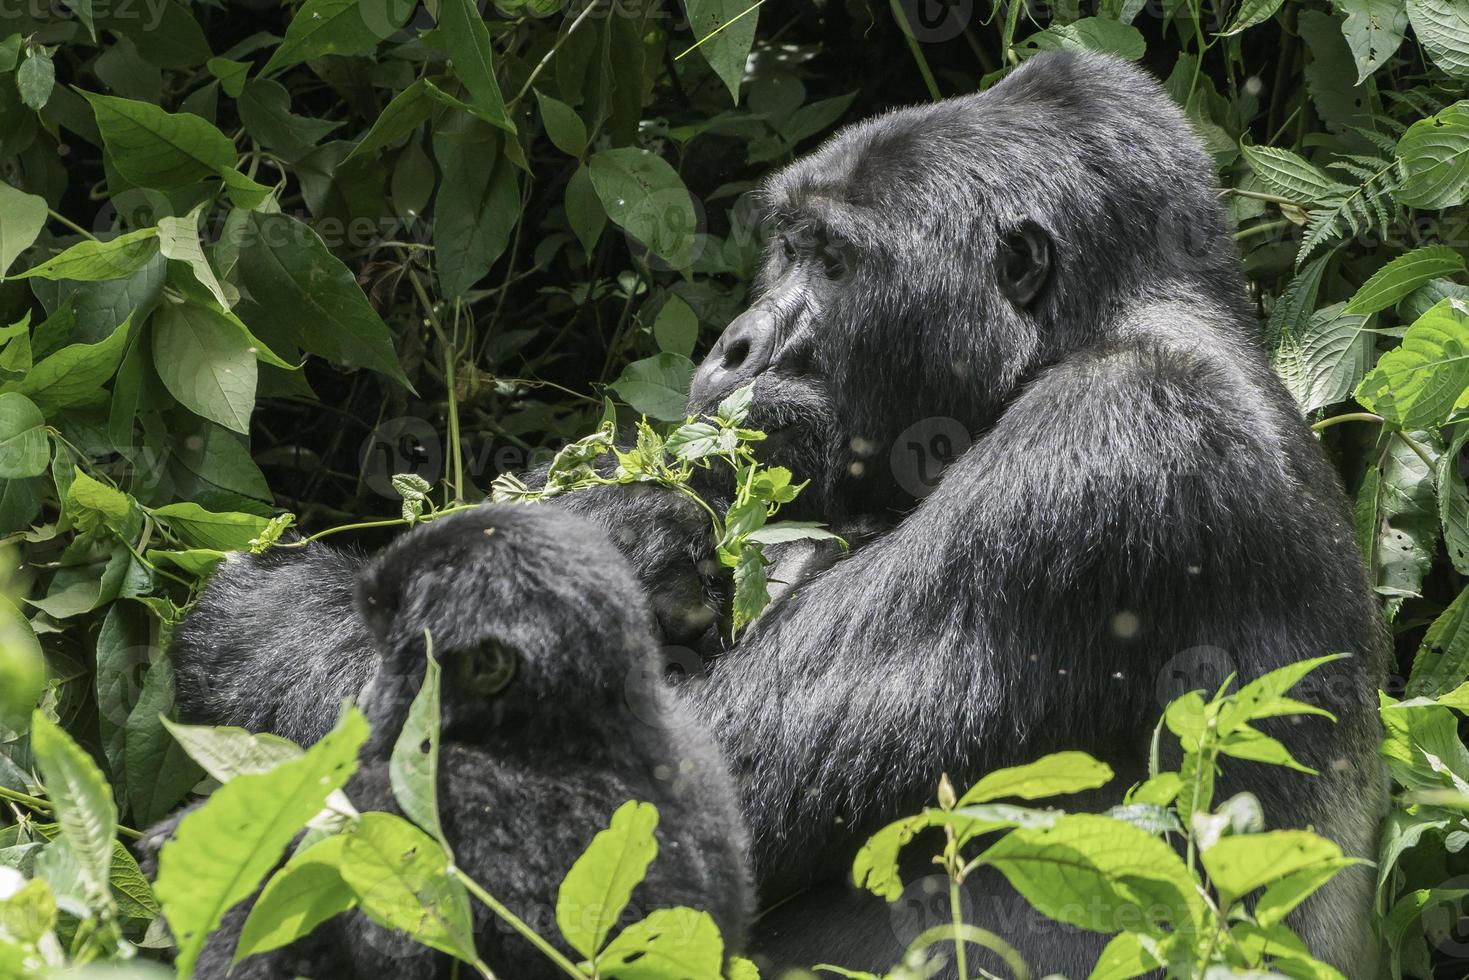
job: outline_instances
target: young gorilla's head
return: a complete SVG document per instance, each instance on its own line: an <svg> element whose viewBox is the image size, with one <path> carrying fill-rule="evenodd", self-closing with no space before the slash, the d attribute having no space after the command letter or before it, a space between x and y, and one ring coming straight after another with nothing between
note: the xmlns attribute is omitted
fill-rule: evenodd
<svg viewBox="0 0 1469 980"><path fill-rule="evenodd" d="M1067 353L1104 342L1120 308L1150 298L1239 297L1238 259L1213 192L1213 167L1171 97L1139 69L1114 58L1066 53L1035 56L988 92L895 112L845 128L813 153L773 176L765 189L770 233L766 261L752 307L732 323L697 371L690 409L707 412L730 390L756 382L751 424L768 432L767 455L813 483L799 503L830 518L904 509L915 496L890 458L904 430L931 433L941 417L962 438L982 433L1030 376Z"/></svg>
<svg viewBox="0 0 1469 980"><path fill-rule="evenodd" d="M506 726L548 732L607 711L626 695L626 685L653 652L649 611L628 567L600 528L553 505L490 505L435 520L400 538L377 557L358 583L358 605L372 632L381 664L360 699L378 737L393 741L424 676L427 630L441 670L442 727L447 740L471 740Z"/></svg>

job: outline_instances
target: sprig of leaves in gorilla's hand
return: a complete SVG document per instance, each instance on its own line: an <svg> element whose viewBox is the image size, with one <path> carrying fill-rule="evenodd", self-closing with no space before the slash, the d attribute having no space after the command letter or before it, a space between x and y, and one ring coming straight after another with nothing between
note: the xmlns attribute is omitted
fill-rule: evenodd
<svg viewBox="0 0 1469 980"><path fill-rule="evenodd" d="M733 573L732 634L757 618L770 601L764 546L803 540L841 539L817 522L771 520L782 505L792 502L806 484L793 484L793 475L786 467L761 465L752 448L766 437L763 432L743 427L752 401L752 386L745 386L724 399L711 417L688 417L684 423L663 436L643 419L638 423L636 440L630 449L617 448L615 419L610 411L596 431L566 446L553 457L543 487L532 488L513 475L502 475L492 483L491 496L495 502L535 502L599 486L650 482L686 496L705 510L710 518L719 561ZM732 504L721 514L690 486L694 472L729 465L736 477ZM609 476L599 472L593 463L610 452L618 462Z"/></svg>

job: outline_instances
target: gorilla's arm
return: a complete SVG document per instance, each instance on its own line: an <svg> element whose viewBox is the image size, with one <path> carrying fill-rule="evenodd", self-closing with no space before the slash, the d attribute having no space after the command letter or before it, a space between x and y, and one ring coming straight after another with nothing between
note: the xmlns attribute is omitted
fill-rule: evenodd
<svg viewBox="0 0 1469 980"><path fill-rule="evenodd" d="M341 700L358 694L377 664L368 631L355 605L356 578L370 560L365 554L314 544L304 549L275 551L262 556L234 555L218 570L194 610L174 634L171 650L177 681L176 701L181 719L190 723L241 726L251 731L275 733L306 745L320 738L334 723ZM604 525L643 585L665 642L697 647L715 619L699 570L699 558L712 545L708 519L696 505L679 495L646 485L600 487L534 506L563 507Z"/></svg>
<svg viewBox="0 0 1469 980"><path fill-rule="evenodd" d="M988 770L1075 746L1117 746L1118 795L1135 772L1162 706L1155 692L1159 667L1183 646L1211 644L1227 650L1244 678L1289 660L1354 648L1353 637L1372 636L1368 610L1284 607L1291 597L1359 594L1352 562L1314 552L1324 531L1303 525L1302 488L1291 459L1316 452L1298 421L1284 422L1289 405L1233 403L1241 381L1202 357L1138 345L1073 358L1040 376L894 531L810 581L758 623L693 696L699 713L711 722L739 781L765 900L778 899L816 878L840 873L868 832L931 801L941 772L962 789ZM1328 531L1345 542L1351 534L1344 518ZM1309 512L1315 520L1342 510L1328 506ZM1293 736L1292 751L1311 749Z"/></svg>

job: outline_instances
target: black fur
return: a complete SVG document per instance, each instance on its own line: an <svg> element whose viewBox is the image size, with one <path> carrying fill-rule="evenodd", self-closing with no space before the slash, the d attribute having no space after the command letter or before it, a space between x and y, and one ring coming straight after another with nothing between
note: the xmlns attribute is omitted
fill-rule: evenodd
<svg viewBox="0 0 1469 980"><path fill-rule="evenodd" d="M941 771L963 787L986 771L1068 747L1090 750L1115 766L1118 784L1079 803L1104 806L1144 772L1149 735L1168 695L1332 652L1354 655L1319 671L1308 698L1339 716L1279 725L1274 731L1319 777L1229 760L1220 792L1255 790L1272 826L1313 826L1355 855L1370 857L1387 787L1376 758L1375 693L1386 672L1386 641L1335 474L1265 360L1213 184L1213 168L1183 116L1153 81L1128 64L1097 56L1036 56L989 92L889 114L846 129L768 183L773 246L754 304L699 369L690 407L706 409L739 384L756 381L753 425L769 431L768 455L813 481L797 504L829 522L865 521L892 529L806 580L779 602L689 690L693 710L712 727L736 776L764 904L753 948L771 965L839 964L882 971L923 927L938 924L928 906L932 867L914 853L911 896L891 908L846 883L852 854L870 832L930 800ZM273 585L237 566L205 601L199 628L184 633L175 655L195 691L226 668L253 681L189 709L235 721L264 687L304 707L279 718L335 710L317 689L275 686L285 649L256 641L262 623L303 621L293 609L261 620L238 597ZM1106 938L1039 921L1001 880L978 876L968 886L973 918L1015 943L1036 973L1084 974ZM1376 975L1369 928L1370 874L1346 873L1294 918L1312 948L1354 978ZM973 442L921 501L888 461L902 431L930 417L949 417ZM600 522L647 535L646 510L609 495L588 508ZM336 559L318 554L289 578L343 573ZM659 525L680 561L708 547ZM330 620L345 635L363 628L343 604ZM335 660L337 643L308 656ZM586 602L607 593L591 581Z"/></svg>

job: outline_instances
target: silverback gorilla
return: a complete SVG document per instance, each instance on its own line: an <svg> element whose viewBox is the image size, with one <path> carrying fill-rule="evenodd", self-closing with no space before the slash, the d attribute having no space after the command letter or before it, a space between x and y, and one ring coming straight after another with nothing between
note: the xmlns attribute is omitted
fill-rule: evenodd
<svg viewBox="0 0 1469 980"><path fill-rule="evenodd" d="M986 771L1070 747L1090 750L1118 770L1115 786L1078 803L1105 807L1144 774L1151 731L1167 698L1237 672L1243 680L1304 657L1350 652L1320 672L1313 700L1334 712L1273 730L1318 777L1237 761L1224 766L1222 793L1254 790L1272 826L1312 826L1357 856L1370 856L1386 788L1376 757L1375 691L1385 677L1387 646L1335 474L1264 358L1205 152L1160 86L1130 65L1096 55L1035 56L988 92L890 113L848 128L768 181L769 253L751 308L729 326L696 375L689 408L704 412L736 387L754 382L753 424L769 433L768 456L813 482L797 503L834 527L877 527L844 557L816 567L678 695L715 737L735 784L762 908L748 948L769 967L830 963L884 970L932 919L923 888L933 869L915 847L904 901L891 907L849 885L850 859L869 833L931 800L940 772L964 786ZM379 657L363 606L353 606L367 560L316 546L297 558L237 559L220 573L174 646L182 714L312 740L372 677ZM702 627L699 567L711 550L707 525L669 493L605 488L542 508L599 522L635 572L667 642L685 642ZM524 616L540 601L565 607L569 588L605 606L596 575L565 578L544 563L498 567L432 525L411 532L392 548L389 608L424 608L421 582L526 577ZM1084 975L1107 938L1038 920L999 878L970 879L969 915L1019 947L1035 974ZM1355 978L1374 975L1368 874L1346 875L1298 912L1296 924L1316 952ZM919 496L899 471L908 433L936 418L968 435L932 492ZM518 617L485 601L444 606L466 622L414 622L474 639ZM561 697L609 705L607 673L569 642L564 670L584 670L584 686ZM513 749L520 736L489 707L455 738ZM738 890L739 874L708 861L707 887ZM527 868L571 863L571 848L527 856Z"/></svg>

